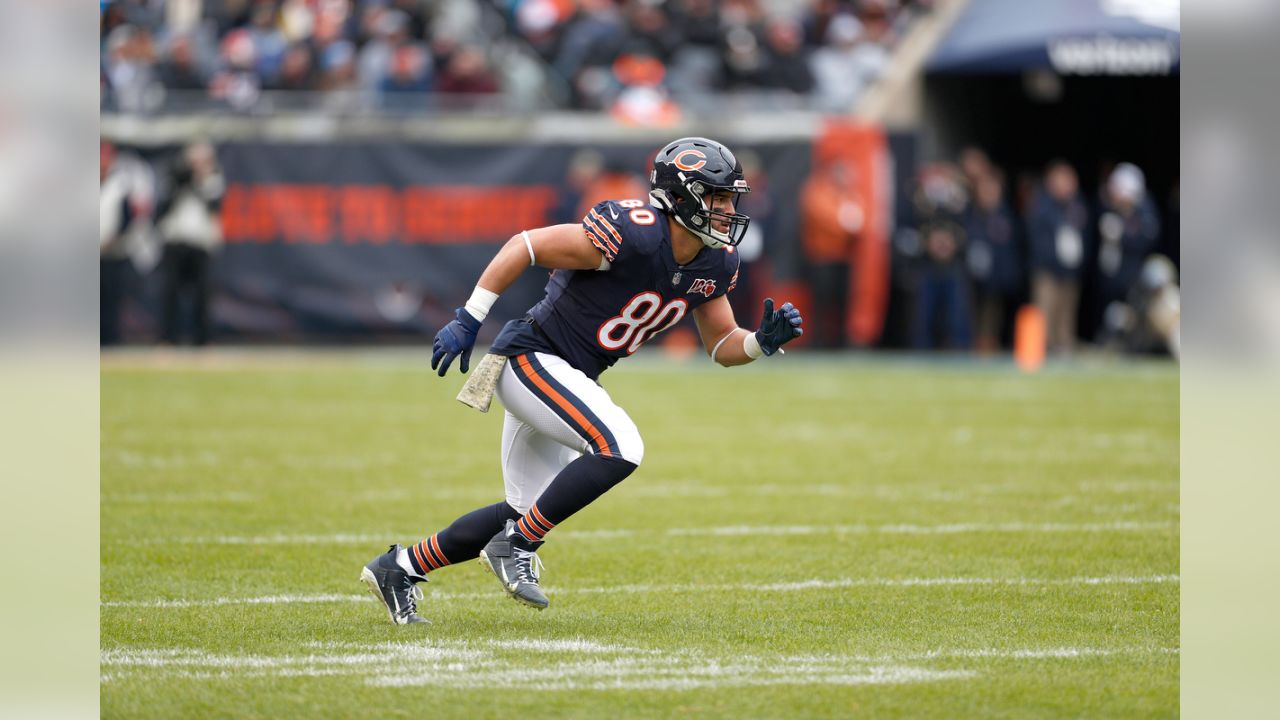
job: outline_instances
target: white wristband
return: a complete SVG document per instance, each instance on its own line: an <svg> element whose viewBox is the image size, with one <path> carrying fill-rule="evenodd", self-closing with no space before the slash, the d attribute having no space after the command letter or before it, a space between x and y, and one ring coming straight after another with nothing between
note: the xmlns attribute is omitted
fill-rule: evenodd
<svg viewBox="0 0 1280 720"><path fill-rule="evenodd" d="M764 352L759 343L755 333L749 332L745 337L743 343L743 350L746 355L752 359L757 359L763 356Z"/></svg>
<svg viewBox="0 0 1280 720"><path fill-rule="evenodd" d="M479 321L483 322L490 311L494 303L499 298L498 294L485 289L477 285L474 290L470 298L464 306L465 310Z"/></svg>

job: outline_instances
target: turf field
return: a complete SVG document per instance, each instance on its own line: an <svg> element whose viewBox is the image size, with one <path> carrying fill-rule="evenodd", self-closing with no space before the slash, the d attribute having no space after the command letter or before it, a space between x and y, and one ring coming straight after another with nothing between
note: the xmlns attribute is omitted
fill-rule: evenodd
<svg viewBox="0 0 1280 720"><path fill-rule="evenodd" d="M741 369L639 356L604 375L605 386L638 423L646 442L645 464L623 484L552 533L542 553L551 608L540 613L507 600L493 578L472 561L434 573L421 611L434 624L395 628L357 579L362 565L392 542L414 542L469 509L501 500L498 454L501 409L482 416L452 400L462 380L435 378L422 352L108 355L103 360L101 459L101 706L104 717L654 718L983 717L1168 717L1178 714L1179 604L1178 374L1171 363L1095 363L1022 376L1003 363L815 356L800 351Z"/></svg>

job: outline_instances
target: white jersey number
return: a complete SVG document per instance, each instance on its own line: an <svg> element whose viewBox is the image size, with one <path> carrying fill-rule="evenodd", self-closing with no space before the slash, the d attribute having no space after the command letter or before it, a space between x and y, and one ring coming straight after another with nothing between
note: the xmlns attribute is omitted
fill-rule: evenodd
<svg viewBox="0 0 1280 720"><path fill-rule="evenodd" d="M684 299L675 298L663 306L661 296L654 292L648 291L636 295L623 308L620 314L603 323L598 330L597 337L599 344L607 350L617 350L625 347L628 355L633 353L653 336L665 330L681 320L685 314L688 304Z"/></svg>

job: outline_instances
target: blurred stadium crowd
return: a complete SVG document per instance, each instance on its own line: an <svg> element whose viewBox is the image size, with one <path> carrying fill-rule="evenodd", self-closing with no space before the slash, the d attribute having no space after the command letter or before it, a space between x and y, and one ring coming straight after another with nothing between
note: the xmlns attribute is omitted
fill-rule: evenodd
<svg viewBox="0 0 1280 720"><path fill-rule="evenodd" d="M890 49L914 17L931 10L934 0L101 0L101 84L103 109L133 113L222 108L252 113L292 104L335 112L406 111L440 107L566 108L607 111L636 122L661 122L682 111L705 107L713 94L730 93L762 106L844 111L883 70Z"/></svg>

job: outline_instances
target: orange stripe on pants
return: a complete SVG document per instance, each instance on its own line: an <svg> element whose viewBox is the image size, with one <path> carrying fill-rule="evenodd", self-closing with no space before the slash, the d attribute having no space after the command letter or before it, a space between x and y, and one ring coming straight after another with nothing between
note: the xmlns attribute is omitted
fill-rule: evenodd
<svg viewBox="0 0 1280 720"><path fill-rule="evenodd" d="M601 432L576 408L534 371L525 354L516 357L517 364L528 378L575 421L579 424L579 429L586 432L591 441L595 446L600 455L608 458L613 456Z"/></svg>

